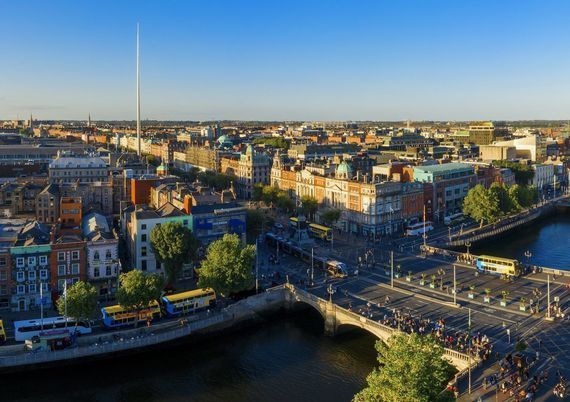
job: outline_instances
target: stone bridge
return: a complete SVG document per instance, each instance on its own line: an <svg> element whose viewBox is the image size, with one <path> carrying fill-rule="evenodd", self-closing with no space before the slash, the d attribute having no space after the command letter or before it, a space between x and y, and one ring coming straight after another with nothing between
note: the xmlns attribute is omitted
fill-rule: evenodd
<svg viewBox="0 0 570 402"><path fill-rule="evenodd" d="M286 293L286 303L291 307L296 303L303 303L311 306L317 310L323 317L324 321L324 329L326 334L333 336L344 326L348 326L357 327L369 332L378 338L385 341L393 335L400 332L398 330L369 319L363 316L354 313L331 302L316 296L291 284L288 284L284 286L290 291ZM460 372L468 368L470 360L468 354L445 348L445 358L452 363ZM476 358L471 358L471 364L477 364Z"/></svg>

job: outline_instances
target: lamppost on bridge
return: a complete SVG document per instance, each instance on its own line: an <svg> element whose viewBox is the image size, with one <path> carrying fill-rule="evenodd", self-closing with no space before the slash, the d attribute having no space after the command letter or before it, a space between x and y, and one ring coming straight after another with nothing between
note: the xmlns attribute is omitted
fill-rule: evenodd
<svg viewBox="0 0 570 402"><path fill-rule="evenodd" d="M532 256L532 252L531 254L530 250L526 250L524 254L527 259L527 265L530 266L530 259Z"/></svg>
<svg viewBox="0 0 570 402"><path fill-rule="evenodd" d="M332 302L332 296L334 292L335 294L335 291L332 286L332 284L329 284L328 289L327 287L327 292L329 295L329 302Z"/></svg>
<svg viewBox="0 0 570 402"><path fill-rule="evenodd" d="M468 240L466 243L465 241L465 245L467 249L467 255L469 259L470 257L470 250L471 244Z"/></svg>

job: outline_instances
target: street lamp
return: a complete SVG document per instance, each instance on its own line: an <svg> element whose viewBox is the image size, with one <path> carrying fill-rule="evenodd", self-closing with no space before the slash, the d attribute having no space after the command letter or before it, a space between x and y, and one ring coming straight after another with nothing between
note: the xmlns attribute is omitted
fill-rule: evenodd
<svg viewBox="0 0 570 402"><path fill-rule="evenodd" d="M334 290L331 283L330 285L329 283L328 289L327 287L327 291L329 294L329 302L332 302L332 296L335 291Z"/></svg>
<svg viewBox="0 0 570 402"><path fill-rule="evenodd" d="M524 254L527 259L527 265L530 265L530 259L532 256L532 252L531 254L530 250L526 250Z"/></svg>
<svg viewBox="0 0 570 402"><path fill-rule="evenodd" d="M467 256L470 257L470 251L471 243L469 242L465 242L465 245L467 249Z"/></svg>

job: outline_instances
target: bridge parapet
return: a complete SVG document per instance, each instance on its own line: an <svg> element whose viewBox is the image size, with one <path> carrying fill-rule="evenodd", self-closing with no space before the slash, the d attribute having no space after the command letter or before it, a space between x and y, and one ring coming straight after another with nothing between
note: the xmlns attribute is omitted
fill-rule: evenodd
<svg viewBox="0 0 570 402"><path fill-rule="evenodd" d="M350 311L331 302L310 293L291 284L284 285L289 291L289 303L301 302L310 305L320 312L325 322L325 333L332 336L336 334L338 330L341 326L347 325L361 328L369 332L378 338L385 341L395 334L402 332L398 330ZM468 367L469 363L475 363L479 360L472 358L467 354L452 349L444 348L444 357L460 371Z"/></svg>

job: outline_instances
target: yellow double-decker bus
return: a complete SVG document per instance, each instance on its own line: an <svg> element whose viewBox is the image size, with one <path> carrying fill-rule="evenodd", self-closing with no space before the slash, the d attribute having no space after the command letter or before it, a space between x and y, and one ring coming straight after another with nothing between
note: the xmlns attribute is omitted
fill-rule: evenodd
<svg viewBox="0 0 570 402"><path fill-rule="evenodd" d="M134 324L136 320L141 321L145 321L148 319L156 319L162 316L160 304L156 301L154 301L149 304L148 308L143 309L137 313L136 310L126 309L119 305L108 306L101 309L102 315L102 322L106 328L115 328Z"/></svg>
<svg viewBox="0 0 570 402"><path fill-rule="evenodd" d="M505 258L486 255L480 255L476 261L476 266L479 271L492 273L500 275L507 277L516 277L520 275L521 271L520 263L517 260Z"/></svg>
<svg viewBox="0 0 570 402"><path fill-rule="evenodd" d="M162 297L162 301L165 311L168 316L175 316L187 314L191 314L200 310L214 306L216 301L216 294L214 290L210 288L203 288L180 293L167 295Z"/></svg>
<svg viewBox="0 0 570 402"><path fill-rule="evenodd" d="M309 226L310 231L314 237L316 237L324 240L331 241L333 236L333 229L325 226L313 223L312 222Z"/></svg>

